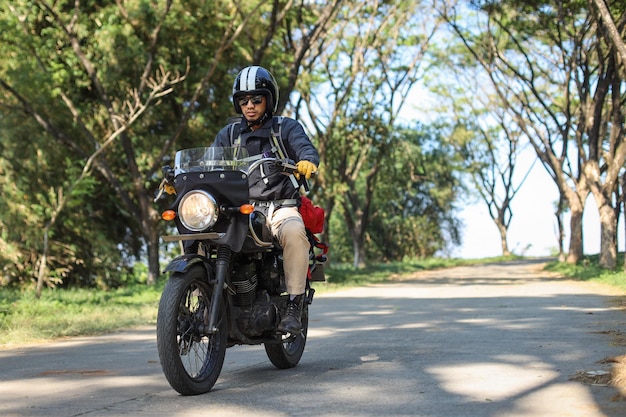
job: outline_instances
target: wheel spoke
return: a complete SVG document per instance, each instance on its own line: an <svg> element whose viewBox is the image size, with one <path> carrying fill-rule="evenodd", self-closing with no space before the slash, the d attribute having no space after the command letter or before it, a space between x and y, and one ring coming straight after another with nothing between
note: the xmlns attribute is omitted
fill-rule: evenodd
<svg viewBox="0 0 626 417"><path fill-rule="evenodd" d="M210 357L209 354L210 339L200 334L199 330L208 320L208 309L204 301L208 296L201 288L195 285L190 285L181 303L179 311L179 352L183 366L190 377L195 378L201 375L207 365L206 363Z"/></svg>
<svg viewBox="0 0 626 417"><path fill-rule="evenodd" d="M215 383L222 368L226 347L228 331L225 320L226 314L225 306L220 306L218 313L218 328L216 332L207 335L211 296L211 288L208 283L206 270L202 267L194 267L182 274L173 274L164 289L159 307L159 313L157 321L157 339L161 364L168 381L173 388L183 395L193 395L208 392Z"/></svg>

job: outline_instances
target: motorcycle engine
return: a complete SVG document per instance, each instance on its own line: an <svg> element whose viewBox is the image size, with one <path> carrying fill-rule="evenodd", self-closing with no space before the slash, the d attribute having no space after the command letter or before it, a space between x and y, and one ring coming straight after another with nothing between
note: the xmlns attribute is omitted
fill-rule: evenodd
<svg viewBox="0 0 626 417"><path fill-rule="evenodd" d="M246 262L237 263L232 271L231 282L236 292L232 299L234 306L238 307L236 316L239 329L245 334L252 337L260 336L265 332L274 330L277 324L278 315L277 308L274 303L270 301L270 297L266 290L257 291L258 283L257 271L258 263L253 260Z"/></svg>
<svg viewBox="0 0 626 417"><path fill-rule="evenodd" d="M235 289L236 293L233 297L233 304L236 306L245 306L253 304L256 298L257 278L256 263L254 262L245 263L236 265L231 275L231 282Z"/></svg>

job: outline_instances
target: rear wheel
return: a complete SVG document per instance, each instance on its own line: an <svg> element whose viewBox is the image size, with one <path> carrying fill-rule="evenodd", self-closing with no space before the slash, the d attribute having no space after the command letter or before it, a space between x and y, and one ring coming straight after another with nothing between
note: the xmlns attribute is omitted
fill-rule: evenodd
<svg viewBox="0 0 626 417"><path fill-rule="evenodd" d="M271 362L276 368L283 369L293 368L298 364L303 354L306 342L308 326L308 304L305 300L302 310L301 320L302 326L302 332L298 335L293 335L289 334L280 336L282 342L276 343L268 343L264 344L265 350L268 357Z"/></svg>
<svg viewBox="0 0 626 417"><path fill-rule="evenodd" d="M220 303L216 332L209 334L208 329L212 290L204 266L196 265L185 272L172 274L163 291L160 301L157 319L157 348L163 372L172 388L183 395L195 395L209 392L218 378L224 362L228 334L226 311L224 304Z"/></svg>

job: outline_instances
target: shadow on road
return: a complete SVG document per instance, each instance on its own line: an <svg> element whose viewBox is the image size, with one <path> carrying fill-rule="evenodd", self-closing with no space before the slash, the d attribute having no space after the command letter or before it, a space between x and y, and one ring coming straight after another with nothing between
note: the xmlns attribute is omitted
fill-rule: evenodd
<svg viewBox="0 0 626 417"><path fill-rule="evenodd" d="M591 292L588 288L498 263L485 268L456 268L447 272L421 272L411 279L346 291L317 298L311 308L310 334L305 355L297 368L281 371L272 368L261 347L234 347L227 352L225 368L212 393L195 397L181 397L168 387L158 365L153 329L92 338L15 351L0 351L1 416L68 416L85 414L91 416L184 416L195 412L216 416L465 416L488 417L517 416L626 416L626 403L612 387L587 385L569 380L578 372L607 370L609 365L597 363L608 356L623 354L626 347L612 344L611 331L622 331L626 317L612 302L612 295Z"/></svg>

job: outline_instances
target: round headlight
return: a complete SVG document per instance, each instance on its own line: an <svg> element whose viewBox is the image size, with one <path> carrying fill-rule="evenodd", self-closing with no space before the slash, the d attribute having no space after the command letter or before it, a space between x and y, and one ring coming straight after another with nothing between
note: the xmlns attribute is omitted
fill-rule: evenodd
<svg viewBox="0 0 626 417"><path fill-rule="evenodd" d="M184 196L179 204L178 213L180 220L184 227L192 231L202 231L215 224L217 220L219 212L216 201L212 195L203 191L192 191Z"/></svg>

